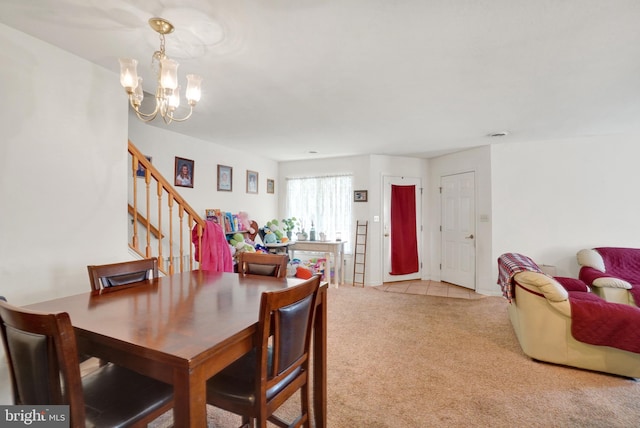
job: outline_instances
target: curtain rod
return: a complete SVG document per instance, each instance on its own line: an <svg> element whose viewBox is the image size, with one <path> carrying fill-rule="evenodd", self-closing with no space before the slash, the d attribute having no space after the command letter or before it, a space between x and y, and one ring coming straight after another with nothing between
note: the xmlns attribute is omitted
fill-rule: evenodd
<svg viewBox="0 0 640 428"><path fill-rule="evenodd" d="M304 179L312 179L323 178L338 177L342 177L353 176L353 174L351 173L345 173L341 174L335 174L316 176L303 176L285 177L285 180Z"/></svg>

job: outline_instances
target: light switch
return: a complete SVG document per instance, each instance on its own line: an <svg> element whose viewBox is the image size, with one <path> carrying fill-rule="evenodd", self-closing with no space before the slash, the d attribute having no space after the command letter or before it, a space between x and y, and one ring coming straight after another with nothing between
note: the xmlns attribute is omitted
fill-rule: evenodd
<svg viewBox="0 0 640 428"><path fill-rule="evenodd" d="M378 222L380 221L380 217L378 216L374 216L373 219L374 222Z"/></svg>

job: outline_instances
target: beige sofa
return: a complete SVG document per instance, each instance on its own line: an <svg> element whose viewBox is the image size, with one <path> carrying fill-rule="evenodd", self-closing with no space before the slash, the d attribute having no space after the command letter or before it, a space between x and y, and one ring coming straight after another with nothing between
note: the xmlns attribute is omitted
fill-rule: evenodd
<svg viewBox="0 0 640 428"><path fill-rule="evenodd" d="M572 334L572 310L567 290L555 279L541 273L530 271L516 273L513 277L513 289L514 297L509 306L508 311L510 319L520 344L525 354L534 359L559 364L635 378L640 378L640 354L606 346L593 345L575 340Z"/></svg>

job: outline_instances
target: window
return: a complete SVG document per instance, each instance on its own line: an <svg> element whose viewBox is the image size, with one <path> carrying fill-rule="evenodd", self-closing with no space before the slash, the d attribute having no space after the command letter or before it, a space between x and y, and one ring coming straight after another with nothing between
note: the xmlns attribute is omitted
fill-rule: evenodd
<svg viewBox="0 0 640 428"><path fill-rule="evenodd" d="M348 241L352 231L352 175L340 175L334 176L287 178L286 187L285 217L297 217L305 231L309 233L312 221L316 232L316 239L319 240L321 232L325 233L328 240L335 240L337 232L343 241Z"/></svg>

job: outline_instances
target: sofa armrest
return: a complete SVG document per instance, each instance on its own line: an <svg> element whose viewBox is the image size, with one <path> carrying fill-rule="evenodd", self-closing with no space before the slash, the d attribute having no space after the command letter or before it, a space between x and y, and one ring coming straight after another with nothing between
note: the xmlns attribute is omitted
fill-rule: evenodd
<svg viewBox="0 0 640 428"><path fill-rule="evenodd" d="M632 284L622 279L610 276L605 273L593 268L584 266L580 269L579 278L584 282L592 285L596 287L604 287L619 288L630 289Z"/></svg>
<svg viewBox="0 0 640 428"><path fill-rule="evenodd" d="M558 281L546 275L536 272L526 271L515 274L514 280L526 288L543 295L548 300L552 302L560 302L568 299L568 292Z"/></svg>
<svg viewBox="0 0 640 428"><path fill-rule="evenodd" d="M592 283L593 286L601 288L612 288L631 289L632 285L628 282L624 280L618 278L612 277L602 277L595 279Z"/></svg>

